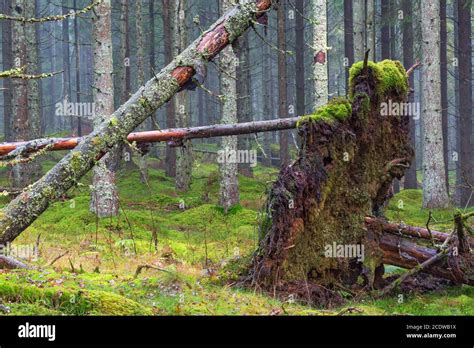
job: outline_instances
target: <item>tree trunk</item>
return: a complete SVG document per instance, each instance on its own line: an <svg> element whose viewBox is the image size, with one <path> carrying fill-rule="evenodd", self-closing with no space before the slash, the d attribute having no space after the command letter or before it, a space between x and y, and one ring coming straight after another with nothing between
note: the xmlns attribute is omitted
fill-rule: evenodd
<svg viewBox="0 0 474 348"><path fill-rule="evenodd" d="M328 75L327 52L327 5L326 0L311 0L313 19L318 23L313 25L313 47L314 51L313 68L314 89L315 97L314 110L326 104L328 100Z"/></svg>
<svg viewBox="0 0 474 348"><path fill-rule="evenodd" d="M375 61L376 59L376 47L375 42L376 44L375 23L375 2L377 1L371 0L366 0L366 16L365 20L366 40L366 50L370 50L369 59Z"/></svg>
<svg viewBox="0 0 474 348"><path fill-rule="evenodd" d="M381 0L381 59L390 59L390 23L391 19L390 4L390 0ZM407 10L405 2L407 2L407 0L403 0L405 5L404 10L404 21L403 23L406 27L408 23L412 23L412 18L409 14L405 12ZM411 9L411 0L408 0L409 5ZM406 64L406 61L404 66L412 66ZM403 33L405 34L405 30ZM405 41L405 35L404 38Z"/></svg>
<svg viewBox="0 0 474 348"><path fill-rule="evenodd" d="M222 156L221 154L219 163L220 171L220 193L219 204L223 207L225 211L239 203L239 193L237 171L237 162L232 160L232 155L235 159L237 152L237 136L230 136L222 138L221 148ZM221 70L226 72L220 74L221 92L221 99L222 119L221 123L226 124L237 123L237 107L236 74L236 57L233 46L229 44L221 53L219 60ZM232 0L221 0L221 9L225 14L232 6Z"/></svg>
<svg viewBox="0 0 474 348"><path fill-rule="evenodd" d="M422 142L423 150L423 208L445 208L449 206L449 198L447 193L443 152L442 115L441 105L440 76L440 41L439 0L426 2L422 0L421 4L422 26L422 97L424 101L422 111L422 124L424 131Z"/></svg>
<svg viewBox="0 0 474 348"><path fill-rule="evenodd" d="M354 44L354 57L355 61L360 61L364 59L365 52L366 48L365 33L365 10L366 12L365 4L365 0L354 0L353 5L353 22Z"/></svg>
<svg viewBox="0 0 474 348"><path fill-rule="evenodd" d="M301 116L305 114L305 45L304 15L305 5L305 0L300 0L295 2L295 38L296 36L295 45L295 74L296 96L296 115Z"/></svg>
<svg viewBox="0 0 474 348"><path fill-rule="evenodd" d="M354 61L354 37L353 14L353 9L352 0L344 0L344 49L346 61L345 67L346 75L346 94L349 93L349 68L353 65Z"/></svg>
<svg viewBox="0 0 474 348"><path fill-rule="evenodd" d="M446 12L447 8L446 0L440 0L440 77L441 99L442 121L443 149L443 155L445 166L445 180L447 192L449 196L449 179L448 138L448 81L447 58L447 38L448 34L447 29L447 19Z"/></svg>
<svg viewBox="0 0 474 348"><path fill-rule="evenodd" d="M471 32L471 10L472 0L460 0L457 2L458 12L458 21L459 25L458 29L459 61L459 100L460 152L459 161L460 159L460 177L459 194L461 207L470 206L474 205L473 193L466 184L466 181L472 185L474 185L472 150L471 138L472 134L472 109L473 105L472 100L472 55Z"/></svg>
<svg viewBox="0 0 474 348"><path fill-rule="evenodd" d="M404 18L402 25L403 37L403 62L405 67L412 67L414 62L413 53L413 7L411 0L403 0L402 7ZM417 179L416 162L414 155L411 166L405 172L404 189L418 189ZM416 149L416 126L414 118L411 115L409 119L410 135L411 148ZM414 78L412 73L409 77L409 85L414 89ZM414 103L414 91L409 93L408 101ZM384 4L389 3L388 0L384 0ZM389 45L385 48L385 52L389 49Z"/></svg>
<svg viewBox="0 0 474 348"><path fill-rule="evenodd" d="M253 120L250 91L251 78L250 69L251 69L250 60L249 35L247 33L235 40L234 47L239 59L239 63L237 67L237 74L238 78L237 89L237 94L238 98L237 103L237 113L239 122L249 122ZM251 150L251 135L242 135L238 137L238 150ZM242 163L238 163L238 173L248 177L253 177L252 167L250 163L246 162Z"/></svg>
<svg viewBox="0 0 474 348"><path fill-rule="evenodd" d="M112 53L111 10L111 0L104 0L95 8L93 19L93 48L94 54L93 67L94 73L93 100L95 105L94 128L98 129L103 122L108 119L113 114L114 108L113 68ZM100 218L106 217L115 216L119 213L118 194L116 184L116 165L120 155L115 148L103 157L94 168L93 175L93 183L91 193L90 211L94 213Z"/></svg>
<svg viewBox="0 0 474 348"><path fill-rule="evenodd" d="M38 217L51 203L55 201L78 182L94 165L96 161L116 145L122 143L128 134L132 131L188 83L197 70L202 71L207 62L212 59L225 47L239 36L256 20L269 10L272 4L271 0L260 0L256 2L249 2L234 8L216 22L209 30L205 32L165 68L142 87L120 108L90 134L83 138L80 144L57 164L42 178L24 191L4 208L0 217L0 243L4 244L12 241Z"/></svg>
<svg viewBox="0 0 474 348"><path fill-rule="evenodd" d="M143 85L145 81L144 50L145 46L144 40L143 25L143 17L142 13L143 9L143 0L136 0L136 27L137 55L137 84L139 87ZM141 183L148 183L148 176L147 153L144 152L137 155L139 156L138 160L139 164L138 165L140 173ZM145 131L147 130L147 123L144 123L137 129Z"/></svg>
<svg viewBox="0 0 474 348"><path fill-rule="evenodd" d="M81 65L80 54L81 52L79 42L79 25L77 15L74 18L74 29L75 51L75 65L76 71L75 70L76 89L76 103L80 104L81 100ZM80 115L77 119L77 134L79 137L82 136L82 121ZM76 0L74 0L73 3L74 10L78 9Z"/></svg>
<svg viewBox="0 0 474 348"><path fill-rule="evenodd" d="M4 107L4 133L6 141L12 141L11 133L12 111L12 86L11 79L2 79ZM13 68L12 49L12 22L5 19L2 23L2 63L4 71ZM3 5L2 12L7 15L11 15L11 0L3 0Z"/></svg>
<svg viewBox="0 0 474 348"><path fill-rule="evenodd" d="M261 76L262 86L263 119L267 120L271 119L271 109L272 111L271 102L271 80L270 71L271 67L270 56L270 47L266 42L262 49L262 63ZM263 158L261 163L266 166L272 166L271 134L264 133L263 136L263 144L261 145L263 148L262 154ZM268 34L267 36L268 28L266 23L262 30L266 41L268 41Z"/></svg>
<svg viewBox="0 0 474 348"><path fill-rule="evenodd" d="M177 149L176 158L176 177L175 184L177 191L184 192L188 191L190 187L192 179L192 167L193 163L192 144L190 140L184 140L182 146ZM177 8L173 16L175 17L174 21L175 25L173 26L174 34L174 48L175 46L174 56L176 55L187 47L187 28L186 24L187 6L187 1L183 0L177 0ZM190 112L189 93L185 90L175 96L176 126L182 128L190 126Z"/></svg>
<svg viewBox="0 0 474 348"><path fill-rule="evenodd" d="M12 106L11 110L13 118L11 125L11 135L14 140L23 141L34 139L39 136L39 105L38 82L34 83L30 81L22 79L13 79L11 82L12 96ZM20 67L27 66L29 73L34 74L37 68L36 43L36 33L33 26L20 22L12 22L12 55L14 67ZM12 186L18 188L22 188L27 186L36 180L40 171L39 162L30 162L28 163L20 163L13 167L12 172ZM20 16L34 17L34 2L22 0L14 0L12 3L12 11L13 15Z"/></svg>
<svg viewBox="0 0 474 348"><path fill-rule="evenodd" d="M278 95L279 103L279 108L278 112L280 118L286 118L288 110L287 101L287 81L286 48L286 23L285 19L286 15L285 7L282 1L278 6L278 46L279 50L278 55L278 83L279 91ZM279 133L280 152L280 166L285 167L289 164L289 159L288 138L289 134L286 130Z"/></svg>
<svg viewBox="0 0 474 348"><path fill-rule="evenodd" d="M65 18L61 23L62 29L62 45L63 49L62 56L62 65L63 75L62 73L63 100L72 101L71 71L70 58L71 54L70 53L69 26L69 18ZM63 0L62 5L62 15L68 14L68 0ZM69 122L70 130L74 129L72 116ZM65 117L58 116L62 119L67 118Z"/></svg>
<svg viewBox="0 0 474 348"><path fill-rule="evenodd" d="M162 0L162 7L163 11L162 14L164 33L164 43L165 61L167 65L173 58L173 22L172 17L175 11L174 7L175 1L171 0ZM176 177L176 148L167 145L166 152L166 166L165 170L168 177ZM173 101L167 103L166 108L166 126L169 128L176 128L175 111L175 103Z"/></svg>
<svg viewBox="0 0 474 348"><path fill-rule="evenodd" d="M317 115L304 122L300 122L300 134L305 141L297 160L292 166L282 170L269 195L265 217L261 223L262 240L254 258L248 279L251 284L273 292L292 293L313 303L326 304L331 301L331 288L338 284L356 286L358 276L363 276L370 287L374 285L376 271L383 262L383 251L378 247L377 236L366 232L364 221L366 214L379 215L385 201L389 196L388 191L393 178L403 176L404 167L409 164L413 152L408 141L408 123L406 118L385 117L380 114L380 104L389 100L396 103L405 101L408 87L405 70L396 62L387 61L377 64L371 63L366 69L358 62L351 70L353 85L350 94L354 96L351 109L349 102L344 100L334 100ZM327 253L334 243L343 246L364 246L363 260L347 255L341 259ZM393 81L381 91L378 86L388 80Z"/></svg>
<svg viewBox="0 0 474 348"><path fill-rule="evenodd" d="M121 0L120 6L121 10L120 23L120 61L119 63L121 67L119 80L120 86L120 103L124 103L131 97L131 63L130 40L131 31L130 30L130 10L131 2L125 0ZM128 170L134 170L138 168L133 161L133 152L129 145L123 144L119 150L125 163L124 167Z"/></svg>

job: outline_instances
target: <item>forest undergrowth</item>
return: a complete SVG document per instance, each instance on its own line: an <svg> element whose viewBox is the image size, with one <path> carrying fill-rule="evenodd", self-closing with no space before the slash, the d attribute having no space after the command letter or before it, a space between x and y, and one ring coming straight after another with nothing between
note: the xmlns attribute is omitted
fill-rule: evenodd
<svg viewBox="0 0 474 348"><path fill-rule="evenodd" d="M207 161L196 161L193 170L193 183L189 192L182 194L176 192L173 179L166 177L159 160L149 159L149 182L141 183L138 169L122 171L118 180L120 195L120 215L116 218L98 220L89 210L89 190L90 176L85 177L78 186L59 202L55 203L14 242L14 247L31 246L39 252L25 261L34 266L35 270L0 270L0 314L7 315L336 315L386 315L390 314L449 315L474 315L474 287L442 285L432 291L405 293L375 300L369 296L359 298L340 290L347 301L342 307L326 309L313 308L294 302L292 297L276 299L253 290L240 288L237 283L240 274L247 266L258 241L259 210L264 203L266 191L279 169L260 166L254 167L254 178L239 176L241 204L226 214L216 206L218 195L218 166ZM429 211L420 209L422 197L421 190L405 190L394 196L386 208L386 215L391 221L424 227L429 215ZM452 227L451 219L454 209L432 211L431 229L449 231ZM63 154L54 153L42 164L46 172ZM385 268L388 276L402 272L400 268L389 266ZM7 187L8 176L3 171L0 183ZM1 197L1 204L8 202L8 197Z"/></svg>

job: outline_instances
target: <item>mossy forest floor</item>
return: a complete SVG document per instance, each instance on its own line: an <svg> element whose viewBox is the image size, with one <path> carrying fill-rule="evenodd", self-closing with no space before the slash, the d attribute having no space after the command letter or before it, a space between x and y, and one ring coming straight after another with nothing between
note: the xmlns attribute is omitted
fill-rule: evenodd
<svg viewBox="0 0 474 348"><path fill-rule="evenodd" d="M193 172L193 183L190 192L180 194L175 191L173 180L166 177L157 159L150 159L149 184L141 184L138 169L120 173L119 181L121 213L119 217L98 221L89 210L89 177L84 178L80 186L68 193L64 200L54 204L14 242L14 246L35 246L39 240L39 259L27 261L40 270L0 270L0 314L7 315L283 315L333 315L343 313L361 315L417 314L424 315L474 315L474 287L455 286L431 293L395 295L379 300L366 297L348 301L343 307L321 310L271 297L248 289L242 289L232 285L257 246L259 211L265 200L266 189L277 175L277 169L258 166L254 169L255 178L240 177L241 205L226 215L216 206L218 191L217 165L196 161ZM406 190L395 196L387 207L387 216L392 220L424 227L429 212L421 210L421 190ZM436 221L430 227L444 231L452 227L448 221L454 210L433 212ZM48 170L63 154L55 153L42 163L44 171ZM163 270L145 269L135 278L136 267L146 264ZM4 170L1 180L4 187L8 185L7 176ZM395 267L386 267L389 272L403 272ZM157 249L152 241L154 232L157 237ZM2 205L9 199L2 197Z"/></svg>

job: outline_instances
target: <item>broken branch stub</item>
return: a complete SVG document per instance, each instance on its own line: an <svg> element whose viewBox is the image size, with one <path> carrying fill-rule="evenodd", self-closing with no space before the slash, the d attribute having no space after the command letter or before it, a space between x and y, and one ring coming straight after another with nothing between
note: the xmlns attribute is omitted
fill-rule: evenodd
<svg viewBox="0 0 474 348"><path fill-rule="evenodd" d="M54 201L77 183L81 177L87 173L101 157L117 144L123 142L132 131L152 114L169 100L191 79L198 65L204 65L213 58L227 45L232 42L238 37L259 17L272 7L272 0L263 0L253 1L247 0L239 4L222 17L179 55L172 62L137 91L131 98L90 134L82 139L79 145L67 155L44 176L7 205L0 214L0 245L12 241L25 229Z"/></svg>

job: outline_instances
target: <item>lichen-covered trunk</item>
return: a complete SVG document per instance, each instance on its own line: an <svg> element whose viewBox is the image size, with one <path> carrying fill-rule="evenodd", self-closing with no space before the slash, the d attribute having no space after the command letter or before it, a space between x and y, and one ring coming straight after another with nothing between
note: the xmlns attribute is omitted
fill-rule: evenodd
<svg viewBox="0 0 474 348"><path fill-rule="evenodd" d="M279 78L278 87L278 113L280 118L284 118L288 115L287 88L287 75L286 52L286 11L285 5L282 1L278 7L278 50L279 48L278 57L278 74ZM280 166L287 166L289 163L289 154L288 143L289 131L282 131L279 133L280 157Z"/></svg>
<svg viewBox="0 0 474 348"><path fill-rule="evenodd" d="M249 37L248 32L235 41L234 46L237 56L238 54L239 63L237 67L237 76L238 80L237 87L237 112L239 123L246 122L251 122L253 118L250 91L251 77L250 70L250 50L248 38ZM251 135L246 134L238 136L238 150L249 150L251 147ZM253 173L250 163L238 163L238 169L239 173L248 177L252 177Z"/></svg>
<svg viewBox="0 0 474 348"><path fill-rule="evenodd" d="M339 286L355 286L362 281L370 286L374 286L383 255L377 243L378 236L367 232L364 222L365 215L379 215L388 194L389 187L393 178L401 178L405 167L409 164L413 152L408 141L408 119L404 117L380 115L380 106L385 102L403 102L408 88L406 72L399 62L385 61L377 64L370 62L366 71L360 61L351 68L352 101L335 99L299 124L299 131L304 143L298 158L292 166L282 170L269 195L266 211L266 216L261 225L263 239L253 261L249 278L250 283L273 292L289 292L313 302L328 304L328 290ZM340 248L361 251L357 255L339 254Z"/></svg>
<svg viewBox="0 0 474 348"><path fill-rule="evenodd" d="M375 21L375 0L366 0L366 9L365 14L366 12L365 22L366 38L365 49L370 50L369 55L369 59L374 61L376 58L376 44Z"/></svg>
<svg viewBox="0 0 474 348"><path fill-rule="evenodd" d="M21 79L13 79L11 82L12 96L11 136L13 140L22 141L34 139L39 137L40 123L39 89L37 80L29 81ZM36 42L36 32L33 25L20 22L12 22L12 53L13 63L16 68L27 66L28 72L32 74L36 73L38 62ZM22 188L27 186L36 180L40 171L38 162L34 161L33 162L19 163L12 168L12 187ZM13 15L35 17L35 3L31 1L19 0L12 1L12 9Z"/></svg>
<svg viewBox="0 0 474 348"><path fill-rule="evenodd" d="M421 119L423 131L422 144L423 202L423 208L446 208L449 204L449 198L447 192L445 166L443 152L442 118L440 80L440 39L439 0L432 1L422 1L421 6L422 26L421 24L422 40L422 72L421 76L422 84L422 97L425 102L423 103Z"/></svg>
<svg viewBox="0 0 474 348"><path fill-rule="evenodd" d="M220 190L219 203L226 211L233 206L239 203L239 193L237 172L238 164L236 160L237 148L237 136L229 136L222 139L219 159L220 181ZM222 116L221 123L224 124L238 123L237 114L237 93L236 74L237 58L232 45L228 45L222 52L219 57L220 68L224 71L220 76L221 92L221 104ZM227 11L232 7L232 0L221 0L221 7L223 12Z"/></svg>
<svg viewBox="0 0 474 348"><path fill-rule="evenodd" d="M305 37L305 0L301 1L296 1L294 5L295 13L295 23L294 27L295 31L294 36L295 34L295 80L294 82L296 91L295 92L296 115L305 115L305 50L306 46Z"/></svg>
<svg viewBox="0 0 474 348"><path fill-rule="evenodd" d="M327 29L327 0L311 0L312 13L313 19L316 24L313 24L313 48L314 52L313 61L313 73L312 77L314 82L314 104L313 111L319 107L327 103L328 99L328 67L327 58L328 54Z"/></svg>
<svg viewBox="0 0 474 348"><path fill-rule="evenodd" d="M405 66L410 67L413 65L414 59L413 53L414 45L414 26L412 20L408 20L413 17L413 4L411 0L403 0L402 4L402 8L405 18L402 24L403 42L403 62ZM418 189L417 178L416 160L413 159L413 165L405 171L404 188L407 189ZM413 148L415 148L416 134L416 124L414 118L410 116L410 140ZM409 79L409 85L414 87L414 78L412 73ZM414 102L414 93L410 93L409 98L409 102ZM389 30L388 22L386 26ZM389 52L389 48L385 50Z"/></svg>
<svg viewBox="0 0 474 348"><path fill-rule="evenodd" d="M270 73L271 69L270 54L271 48L268 44L264 44L262 51L262 57L263 61L262 64L261 75L263 91L262 97L263 109L263 120L271 120L271 105L272 101L271 92L271 78ZM263 142L260 146L263 153L261 154L263 155L262 164L266 166L271 166L272 162L271 139L271 133L264 133L263 136ZM268 42L267 32L268 28L264 27L262 31Z"/></svg>
<svg viewBox="0 0 474 348"><path fill-rule="evenodd" d="M457 2L458 14L458 27L459 59L459 135L460 149L459 160L461 183L458 187L458 194L460 201L462 207L474 205L474 200L472 190L467 186L465 180L474 185L474 142L472 120L473 120L472 111L473 104L472 95L472 46L471 37L472 33L471 24L472 0L460 0Z"/></svg>
<svg viewBox="0 0 474 348"><path fill-rule="evenodd" d="M3 112L4 135L5 141L12 141L11 135L12 107L12 93L11 80L7 78L2 80L4 107L3 106L4 114ZM12 51L12 22L4 20L1 24L2 32L2 67L3 71L13 68ZM7 15L11 15L11 4L12 0L3 0L2 13Z"/></svg>
<svg viewBox="0 0 474 348"><path fill-rule="evenodd" d="M173 27L175 24L173 18L175 11L175 0L162 0L162 16L164 40L164 50L165 62L168 63L173 59ZM166 147L165 166L165 172L168 177L176 177L176 148L169 146ZM173 101L167 103L166 108L166 126L169 128L176 128L175 109L175 103Z"/></svg>
<svg viewBox="0 0 474 348"><path fill-rule="evenodd" d="M143 20L143 16L142 12L143 8L143 0L136 0L136 29L137 61L137 84L139 87L143 85L145 81L144 52L144 45ZM148 155L143 150L143 153L139 153L138 163L140 174L140 178L142 183L148 183L148 168L147 159ZM147 125L148 124L144 123L138 127L139 131L147 131Z"/></svg>
<svg viewBox="0 0 474 348"><path fill-rule="evenodd" d="M257 19L266 11L270 9L273 1L267 0L245 1L232 9L224 15L167 66L158 73L142 87L124 104L90 134L84 137L78 146L67 155L49 171L46 175L20 194L3 209L0 215L0 243L11 242L39 216L53 202L63 195L66 191L72 187L95 165L98 160L115 146L122 143L131 132L189 82L197 70L202 71L208 61L212 60L220 51L239 36Z"/></svg>
<svg viewBox="0 0 474 348"><path fill-rule="evenodd" d="M121 12L119 25L120 39L119 65L120 67L118 80L120 93L119 104L125 103L131 97L131 61L130 38L131 34L130 27L130 15L132 2L125 0L120 0L120 12ZM124 164L125 169L131 170L135 170L137 167L132 159L133 157L132 149L127 144L123 144L118 151L122 153L121 155L125 165Z"/></svg>
<svg viewBox="0 0 474 348"><path fill-rule="evenodd" d="M176 150L176 171L175 186L178 191L185 192L190 188L192 176L192 166L193 162L192 149L192 141L185 139L180 147ZM187 46L187 37L186 14L187 0L177 0L177 9L173 15L175 24L173 27L175 52L176 54L182 50ZM190 111L189 94L185 89L175 97L175 108L176 126L181 128L190 127Z"/></svg>
<svg viewBox="0 0 474 348"><path fill-rule="evenodd" d="M354 0L353 5L353 24L354 46L354 57L355 61L360 61L364 59L365 49L365 4L365 0Z"/></svg>
<svg viewBox="0 0 474 348"><path fill-rule="evenodd" d="M97 128L114 113L114 104L113 70L112 51L111 14L111 0L104 0L97 7L94 12L93 21L93 67L94 75L93 100L95 108L94 123L94 128ZM115 148L103 157L94 168L92 189L91 192L90 211L101 217L117 216L119 210L117 186L116 185L116 165L119 159L118 149Z"/></svg>

